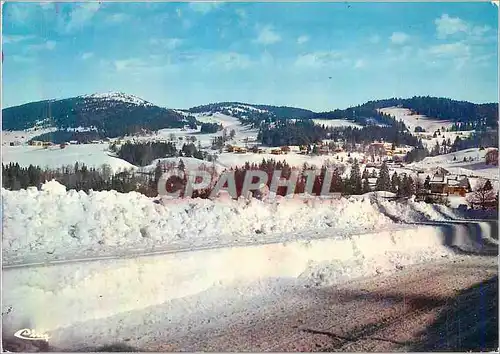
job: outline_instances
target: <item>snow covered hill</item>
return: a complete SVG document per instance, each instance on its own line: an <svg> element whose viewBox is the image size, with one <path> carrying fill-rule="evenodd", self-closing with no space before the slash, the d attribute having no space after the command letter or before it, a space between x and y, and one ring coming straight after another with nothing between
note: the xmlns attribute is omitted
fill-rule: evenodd
<svg viewBox="0 0 500 354"><path fill-rule="evenodd" d="M187 110L191 113L223 113L229 115L247 118L252 115L256 115L261 118L267 117L268 118L282 118L286 119L297 118L309 118L315 113L306 109L293 107L252 104L237 102L222 102L220 103L215 103L194 107Z"/></svg>
<svg viewBox="0 0 500 354"><path fill-rule="evenodd" d="M454 122L443 120L439 120L424 116L425 115L412 114L410 110L406 108L394 107L389 107L385 108L379 109L379 112L393 116L396 120L401 121L410 129L410 132L414 132L414 129L418 126L422 127L428 132L433 132L443 127L448 128L452 126Z"/></svg>
<svg viewBox="0 0 500 354"><path fill-rule="evenodd" d="M108 165L113 173L115 173L126 170L135 170L137 167L124 160L111 156L110 155L107 144L84 144L80 145L69 145L62 149L58 146L54 146L46 149L38 146L6 146L2 147L2 160L3 164L16 163L23 167L28 167L29 165L38 166L43 169L47 167L54 170L67 166L74 166L77 161L80 165L84 164L88 167L92 167L99 168L103 165Z"/></svg>
<svg viewBox="0 0 500 354"><path fill-rule="evenodd" d="M182 127L187 124L195 124L196 120L191 116L184 116L172 110L157 106L133 95L118 92L85 95L63 99L33 102L18 106L2 109L2 116L3 130L27 130L35 127L44 128L56 128L60 130L45 138L57 143L72 140L77 140L78 136L91 136L90 140L100 137L114 137L145 130L155 130L172 127ZM75 128L91 128L91 132L74 132Z"/></svg>

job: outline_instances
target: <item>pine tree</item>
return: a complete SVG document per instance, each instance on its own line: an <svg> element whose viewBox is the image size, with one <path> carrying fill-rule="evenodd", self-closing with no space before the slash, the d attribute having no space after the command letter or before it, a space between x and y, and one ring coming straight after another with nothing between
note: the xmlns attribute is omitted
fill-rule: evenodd
<svg viewBox="0 0 500 354"><path fill-rule="evenodd" d="M376 190L379 191L390 191L391 187L391 183L388 166L387 165L385 161L384 161L381 167L376 183Z"/></svg>
<svg viewBox="0 0 500 354"><path fill-rule="evenodd" d="M362 182L359 164L357 160L356 158L351 168L349 182L352 192L352 194L358 195L361 194L362 190Z"/></svg>
<svg viewBox="0 0 500 354"><path fill-rule="evenodd" d="M440 147L438 142L436 140L436 143L434 147L432 148L431 152L431 156L436 156L440 154Z"/></svg>
<svg viewBox="0 0 500 354"><path fill-rule="evenodd" d="M415 187L413 179L405 174L401 182L401 187L399 195L403 197L409 197L415 194Z"/></svg>
<svg viewBox="0 0 500 354"><path fill-rule="evenodd" d="M423 184L425 190L430 190L430 183L431 179L429 175L428 174L424 182L424 186Z"/></svg>
<svg viewBox="0 0 500 354"><path fill-rule="evenodd" d="M362 175L362 179L365 179L369 177L369 174L367 169L365 168L363 171Z"/></svg>
<svg viewBox="0 0 500 354"><path fill-rule="evenodd" d="M406 189L408 193L409 198L410 197L415 194L416 194L416 185L411 177L412 176L408 176L407 181L407 187Z"/></svg>
<svg viewBox="0 0 500 354"><path fill-rule="evenodd" d="M335 168L332 172L332 178L330 190L332 192L338 193L342 193L343 192L343 188L344 186L343 181L341 177L340 170L339 172L338 168Z"/></svg>

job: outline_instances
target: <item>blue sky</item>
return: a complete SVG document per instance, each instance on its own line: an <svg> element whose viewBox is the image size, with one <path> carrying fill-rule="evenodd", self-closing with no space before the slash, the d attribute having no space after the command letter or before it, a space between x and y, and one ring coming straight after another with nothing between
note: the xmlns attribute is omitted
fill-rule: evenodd
<svg viewBox="0 0 500 354"><path fill-rule="evenodd" d="M498 7L490 2L480 3L105 3L4 3L3 32L3 107L50 98L62 98L98 92L121 91L139 96L161 106L180 108L221 101L234 101L303 107L318 111L343 108L373 99L419 95L442 96L476 102L494 102L498 100Z"/></svg>

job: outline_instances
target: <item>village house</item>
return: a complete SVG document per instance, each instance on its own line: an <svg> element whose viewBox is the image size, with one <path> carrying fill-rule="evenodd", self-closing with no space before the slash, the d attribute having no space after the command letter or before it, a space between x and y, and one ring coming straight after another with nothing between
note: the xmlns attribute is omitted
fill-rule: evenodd
<svg viewBox="0 0 500 354"><path fill-rule="evenodd" d="M471 189L469 181L467 177L465 176L455 176L451 177L447 177L447 182L443 192L449 195L456 195L460 196L465 197L466 193L470 192Z"/></svg>
<svg viewBox="0 0 500 354"><path fill-rule="evenodd" d="M322 146L318 149L319 154L321 155L325 155L329 154L329 150L328 146L324 146L326 145Z"/></svg>
<svg viewBox="0 0 500 354"><path fill-rule="evenodd" d="M444 190L445 190L446 185L445 176L443 175L435 175L431 178L430 183L430 193L437 194L445 194Z"/></svg>
<svg viewBox="0 0 500 354"><path fill-rule="evenodd" d="M492 149L488 151L485 156L485 161L487 165L499 166L498 165L498 149Z"/></svg>
<svg viewBox="0 0 500 354"><path fill-rule="evenodd" d="M35 146L43 146L44 144L44 142L42 141L38 141L32 140L28 142L28 145Z"/></svg>
<svg viewBox="0 0 500 354"><path fill-rule="evenodd" d="M243 147L239 147L235 146L234 148L233 146L233 152L236 153L245 153L247 152L247 148Z"/></svg>
<svg viewBox="0 0 500 354"><path fill-rule="evenodd" d="M471 191L470 183L468 177L464 175L451 175L445 168L438 167L435 171L434 175L430 181L430 193L436 194L464 196Z"/></svg>
<svg viewBox="0 0 500 354"><path fill-rule="evenodd" d="M284 155L285 154L286 154L290 152L291 150L289 146L283 146L280 148Z"/></svg>

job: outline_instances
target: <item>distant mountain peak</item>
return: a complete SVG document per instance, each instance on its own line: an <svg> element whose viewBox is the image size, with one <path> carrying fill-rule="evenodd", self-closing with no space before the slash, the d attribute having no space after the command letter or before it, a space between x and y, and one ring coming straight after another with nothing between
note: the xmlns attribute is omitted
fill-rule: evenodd
<svg viewBox="0 0 500 354"><path fill-rule="evenodd" d="M123 93L125 92L112 91L101 93L95 93L87 95L79 96L85 98L100 99L108 101L118 101L132 104L150 106L155 106L150 102L145 100L134 95Z"/></svg>

